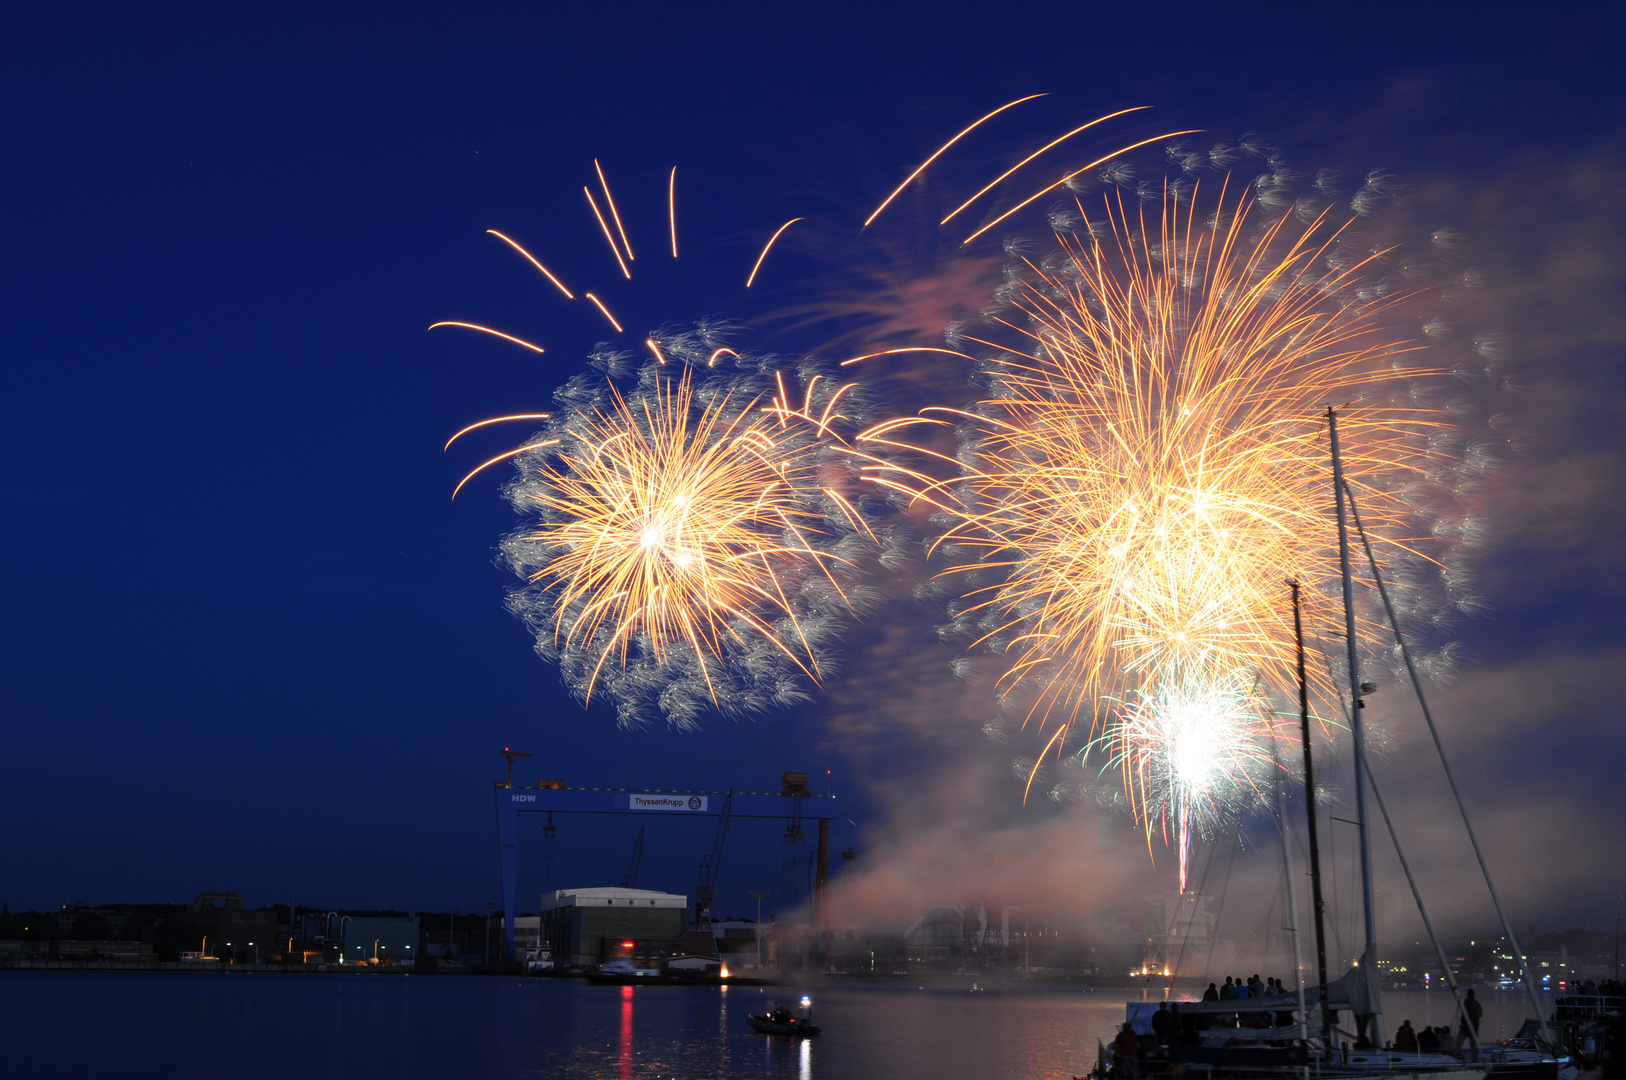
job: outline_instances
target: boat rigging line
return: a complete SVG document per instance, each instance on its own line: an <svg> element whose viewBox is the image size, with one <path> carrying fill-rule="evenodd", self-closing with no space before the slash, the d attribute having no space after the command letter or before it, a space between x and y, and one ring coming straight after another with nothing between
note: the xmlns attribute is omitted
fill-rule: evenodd
<svg viewBox="0 0 1626 1080"><path fill-rule="evenodd" d="M1460 992L1457 978L1437 935L1407 858L1402 847L1398 833L1388 812L1374 774L1368 769L1368 779L1372 786L1373 795L1389 833L1399 860L1411 890L1420 915L1456 1004L1459 1023L1469 1036L1475 1060L1480 1057L1480 1045L1477 1033L1466 1012ZM1364 754L1364 747L1357 751Z"/></svg>
<svg viewBox="0 0 1626 1080"><path fill-rule="evenodd" d="M1287 930L1291 936L1292 952L1298 1007L1298 1024L1301 1041L1308 1039L1308 1021L1298 921L1299 913L1291 847L1286 784L1279 782L1277 786L1279 831L1281 835L1286 897ZM1273 763L1278 774L1285 775L1276 738L1272 732L1272 753Z"/></svg>
<svg viewBox="0 0 1626 1080"><path fill-rule="evenodd" d="M1531 971L1504 910L1441 740L1409 648L1399 626L1394 607L1375 559L1370 541L1362 526L1351 488L1340 479L1342 494L1348 498L1353 519L1360 536L1377 588L1439 758L1509 945L1517 959L1538 1027L1544 1034L1543 1013Z"/></svg>

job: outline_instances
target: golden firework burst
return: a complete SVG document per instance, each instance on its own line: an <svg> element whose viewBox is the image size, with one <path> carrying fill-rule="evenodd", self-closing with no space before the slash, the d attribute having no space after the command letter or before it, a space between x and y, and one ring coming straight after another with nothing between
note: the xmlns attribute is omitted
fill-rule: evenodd
<svg viewBox="0 0 1626 1080"><path fill-rule="evenodd" d="M1402 401L1396 391L1428 372L1409 360L1414 347L1387 325L1400 296L1377 284L1383 252L1360 251L1326 211L1306 223L1289 214L1263 223L1253 198L1231 196L1223 183L1205 215L1201 191L1167 189L1149 204L1125 203L1122 191L1110 191L1093 221L1081 198L1056 234L1061 250L1039 261L1016 250L992 324L1017 336L1004 343L961 332L962 339L994 351L980 362L988 396L967 409L938 408L871 428L860 441L891 451L920 451L918 425L957 427L960 453L931 455L960 469L947 478L876 457L867 465L872 480L939 508L948 520L937 545L954 563L943 573L969 580L955 618L966 633L1010 658L1000 684L1007 693L1031 692L1027 716L1061 721L1051 746L1076 722L1094 728L1109 698L1186 680L1193 671L1250 672L1267 691L1291 685L1292 638L1282 599L1285 578L1324 583L1338 574L1326 516L1331 498L1325 411L1339 405L1346 469L1360 489L1369 529L1395 557L1421 557L1403 488L1434 465L1425 437L1442 416Z"/></svg>
<svg viewBox="0 0 1626 1080"><path fill-rule="evenodd" d="M628 395L606 383L603 403L577 408L516 458L521 473L508 492L516 506L536 519L508 540L503 550L530 586L516 594L514 608L533 625L541 652L555 658L585 701L608 674L612 695L623 705L654 695L671 720L687 722L699 698L727 711L757 708L766 700L796 697L785 681L785 666L816 682L821 676L820 653L853 605L852 562L875 537L842 487L852 483L851 472L832 457L844 444L837 431L851 387L813 376L795 397L792 380L777 374L771 388L754 393L726 379L698 381L688 364L645 370L653 385Z"/></svg>

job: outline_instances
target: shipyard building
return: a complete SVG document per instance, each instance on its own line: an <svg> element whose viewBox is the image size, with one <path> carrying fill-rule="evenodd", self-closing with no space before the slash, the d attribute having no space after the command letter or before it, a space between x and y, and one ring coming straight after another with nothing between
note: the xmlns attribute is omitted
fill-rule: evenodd
<svg viewBox="0 0 1626 1080"><path fill-rule="evenodd" d="M551 950L556 964L593 965L627 952L621 942L678 939L685 933L688 900L685 895L630 888L605 887L561 890L543 895L539 937Z"/></svg>

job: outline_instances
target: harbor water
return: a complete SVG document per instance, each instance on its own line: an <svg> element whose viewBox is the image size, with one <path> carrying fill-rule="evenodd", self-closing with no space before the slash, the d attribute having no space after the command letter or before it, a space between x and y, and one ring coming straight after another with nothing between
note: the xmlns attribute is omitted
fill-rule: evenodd
<svg viewBox="0 0 1626 1080"><path fill-rule="evenodd" d="M0 970L0 1032L6 1048L0 1074L20 1078L93 1078L369 1080L504 1080L511 1078L611 1078L615 1080L771 1078L864 1080L1065 1078L1085 1072L1122 1020L1126 1000L1142 1000L1143 991L992 985L982 993L921 983L753 988L595 987L578 980L506 977ZM811 995L823 1037L800 1041L752 1034L744 1019L772 997L792 1005L803 992ZM1449 993L1400 991L1385 994L1385 1027L1450 1023ZM1486 1039L1511 1035L1529 1009L1522 994L1483 991Z"/></svg>

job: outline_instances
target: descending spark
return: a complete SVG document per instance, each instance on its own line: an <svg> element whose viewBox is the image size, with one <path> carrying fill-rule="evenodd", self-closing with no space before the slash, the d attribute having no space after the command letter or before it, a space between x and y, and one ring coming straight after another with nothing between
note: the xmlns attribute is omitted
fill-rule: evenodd
<svg viewBox="0 0 1626 1080"><path fill-rule="evenodd" d="M545 350L541 347L519 338L485 326L459 321L440 321L428 326L430 330L441 327L459 327L474 330L501 338L522 346L541 355Z"/></svg>
<svg viewBox="0 0 1626 1080"><path fill-rule="evenodd" d="M624 332L623 328L610 312L601 300L591 292L585 292L584 297L593 303L604 316L618 334Z"/></svg>
<svg viewBox="0 0 1626 1080"><path fill-rule="evenodd" d="M1188 129L1180 131L1171 132L1134 142L1102 156L1080 168L1071 172L1012 207L970 235L962 242L962 246L971 242L1050 192L1083 174L1102 165L1120 155L1162 140L1195 133L1201 129Z"/></svg>
<svg viewBox="0 0 1626 1080"><path fill-rule="evenodd" d="M679 258L675 209L675 187L676 165L671 170L668 188L668 206L672 253L674 259Z"/></svg>
<svg viewBox="0 0 1626 1080"><path fill-rule="evenodd" d="M921 163L876 209L863 223L863 227L868 227L893 200L900 194L939 157L956 143L987 121L1014 106L1047 95L1043 94L1034 94L1015 100L1003 105L982 117L957 134Z"/></svg>
<svg viewBox="0 0 1626 1080"><path fill-rule="evenodd" d="M583 191L611 249L613 254L625 277L630 281L631 277L629 269L602 213L591 192L587 187L583 187Z"/></svg>
<svg viewBox="0 0 1626 1080"><path fill-rule="evenodd" d="M745 283L745 288L750 288L767 255L780 236L793 224L805 219L798 217L790 220L779 227L769 239L755 263Z"/></svg>
<svg viewBox="0 0 1626 1080"><path fill-rule="evenodd" d="M1117 117L1149 108L1149 106L1138 106L1120 110L1098 118L1080 126L1053 140L1020 161L983 187L940 221L939 225L945 225L961 212L1019 170L1040 156L1069 139L1099 124Z"/></svg>
<svg viewBox="0 0 1626 1080"><path fill-rule="evenodd" d="M840 366L844 367L865 360L881 356L909 353L928 352L950 355L969 360L975 359L960 351L930 347L902 347L892 349L882 350L841 361Z"/></svg>
<svg viewBox="0 0 1626 1080"><path fill-rule="evenodd" d="M471 424L456 432L446 443L442 451L449 449L451 445L464 435L470 432L493 424L527 419L540 420L548 419L551 414L547 413L527 413L486 419Z"/></svg>
<svg viewBox="0 0 1626 1080"><path fill-rule="evenodd" d="M636 261L620 217L616 207L603 171L596 157L594 165L609 209L626 252L628 261Z"/></svg>
<svg viewBox="0 0 1626 1080"><path fill-rule="evenodd" d="M485 469L502 461L511 459L523 453L536 449L556 445L559 440L553 439L547 439L530 443L495 456L482 463L463 477L454 488L451 496L454 501L462 487Z"/></svg>
<svg viewBox="0 0 1626 1080"><path fill-rule="evenodd" d="M507 243L529 261L554 285L569 299L575 300L574 296L568 288L525 248L508 236L494 229L487 229L487 233L495 236Z"/></svg>

